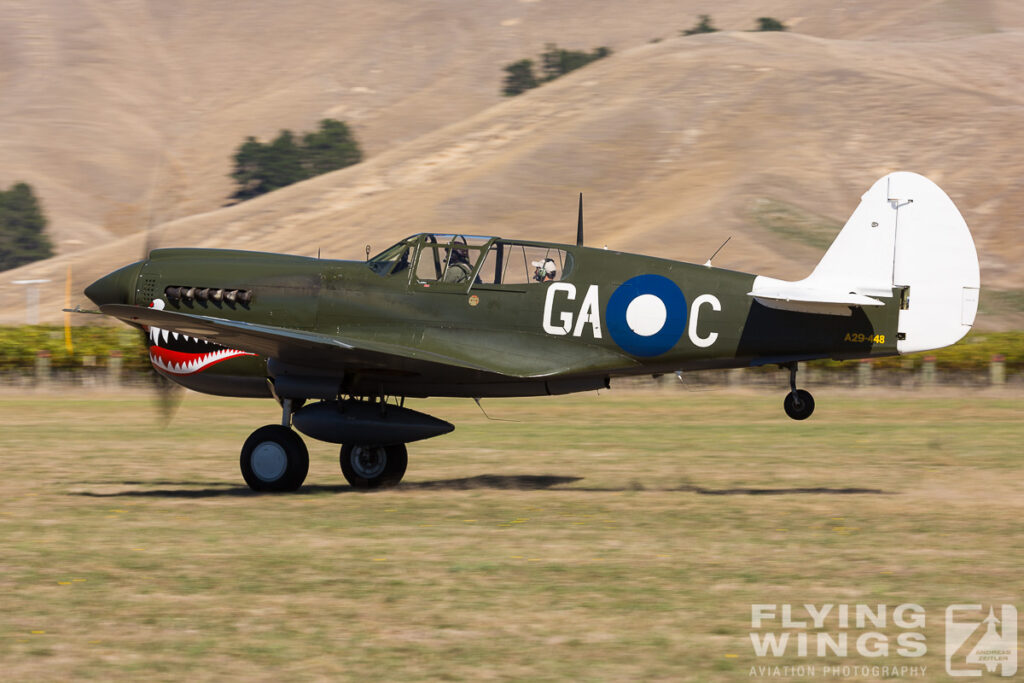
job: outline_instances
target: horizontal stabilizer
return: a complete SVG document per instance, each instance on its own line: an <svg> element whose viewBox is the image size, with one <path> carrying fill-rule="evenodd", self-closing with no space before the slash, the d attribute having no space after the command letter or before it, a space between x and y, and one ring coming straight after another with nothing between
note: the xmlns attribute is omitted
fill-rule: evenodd
<svg viewBox="0 0 1024 683"><path fill-rule="evenodd" d="M868 296L839 290L827 290L808 286L803 282L792 282L779 280L762 276L758 276L754 281L752 290L747 293L764 306L781 310L830 315L851 316L853 307L868 306L883 306L884 302Z"/></svg>

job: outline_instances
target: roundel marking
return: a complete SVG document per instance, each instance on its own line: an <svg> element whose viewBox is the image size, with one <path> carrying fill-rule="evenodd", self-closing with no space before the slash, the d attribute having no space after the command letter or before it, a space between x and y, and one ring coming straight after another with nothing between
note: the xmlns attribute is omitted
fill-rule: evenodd
<svg viewBox="0 0 1024 683"><path fill-rule="evenodd" d="M667 319L667 310L663 301L653 294L642 294L631 301L626 309L626 318L627 324L631 331L640 336L647 337L654 335L664 327Z"/></svg>
<svg viewBox="0 0 1024 683"><path fill-rule="evenodd" d="M635 356L650 357L663 354L675 346L685 329L687 317L687 301L678 286L668 278L659 275L645 274L631 278L618 287L612 294L606 307L606 319L609 332L616 344L625 351Z"/></svg>

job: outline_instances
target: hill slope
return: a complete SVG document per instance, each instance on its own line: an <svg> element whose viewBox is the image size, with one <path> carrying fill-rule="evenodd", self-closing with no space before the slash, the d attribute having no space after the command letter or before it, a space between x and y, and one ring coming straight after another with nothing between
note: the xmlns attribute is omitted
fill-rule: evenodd
<svg viewBox="0 0 1024 683"><path fill-rule="evenodd" d="M1019 73L1024 34L1008 31L910 43L838 40L802 35L729 32L619 48L614 56L516 99L500 100L493 64L473 77L493 88L473 104L453 102L449 111L414 101L411 110L445 111L436 118L395 114L394 107L367 108L368 147L375 152L364 164L290 187L249 203L174 220L153 231L159 246L222 246L360 258L367 240L376 248L419 230L453 230L572 240L576 191L586 194L589 243L701 262L729 235L735 236L715 264L788 278L803 277L820 255L822 248L876 176L895 169L917 170L939 182L960 206L979 243L985 287L1016 291L1024 288L1016 269L1024 250L1012 236L1022 197L1020 162L1004 142L1014 139L1020 116ZM66 264L75 262L75 289L143 252L138 234L113 243L97 228L97 247L8 273L9 279L41 277L57 281L43 293L50 317L61 301ZM914 26L923 38L982 30L943 14L944 3L936 3L935 21ZM172 168L190 169L189 187L214 186L213 159L189 164L183 156ZM1 283L4 323L22 320L21 292ZM160 196L160 218L204 207L202 201L174 203L174 191ZM898 23L876 26L847 18L849 32L877 38ZM1001 26L1016 19L1003 3L987 3L988 21ZM485 5L494 17L511 8L531 12L535 4ZM379 132L390 115L407 123L388 138ZM983 321L992 328L1021 322L1002 314ZM536 52L512 45L497 62ZM144 195L151 176L135 173L136 192ZM449 115L456 123L431 130ZM591 38L583 46L614 43ZM157 185L177 182L170 172ZM225 127L209 139L228 138ZM634 35L651 27L637 22ZM599 10L594 25L603 26Z"/></svg>

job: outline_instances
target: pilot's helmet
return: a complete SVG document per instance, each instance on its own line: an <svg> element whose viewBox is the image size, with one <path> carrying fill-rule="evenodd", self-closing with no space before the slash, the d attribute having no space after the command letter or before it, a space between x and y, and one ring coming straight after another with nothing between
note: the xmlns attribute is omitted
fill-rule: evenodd
<svg viewBox="0 0 1024 683"><path fill-rule="evenodd" d="M461 262L462 263L468 263L469 259L468 250L461 248L454 248L456 249L449 248L450 254L450 261L453 263Z"/></svg>
<svg viewBox="0 0 1024 683"><path fill-rule="evenodd" d="M544 260L532 262L532 264L535 268L535 279L542 280L546 277L551 277L553 278L557 270L555 262L549 258L544 259Z"/></svg>

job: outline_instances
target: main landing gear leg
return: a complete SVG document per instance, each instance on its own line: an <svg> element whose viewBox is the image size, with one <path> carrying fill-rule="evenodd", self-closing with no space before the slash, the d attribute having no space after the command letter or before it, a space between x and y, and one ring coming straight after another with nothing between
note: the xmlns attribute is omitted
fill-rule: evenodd
<svg viewBox="0 0 1024 683"><path fill-rule="evenodd" d="M785 396L784 403L784 410L789 417L795 420L803 420L809 417L813 412L815 407L815 403L811 394L807 391L796 387L796 375L798 366L796 362L788 364L790 372L790 393Z"/></svg>

